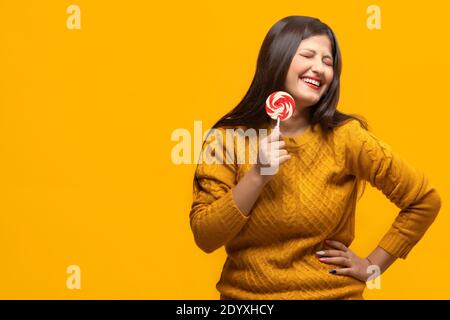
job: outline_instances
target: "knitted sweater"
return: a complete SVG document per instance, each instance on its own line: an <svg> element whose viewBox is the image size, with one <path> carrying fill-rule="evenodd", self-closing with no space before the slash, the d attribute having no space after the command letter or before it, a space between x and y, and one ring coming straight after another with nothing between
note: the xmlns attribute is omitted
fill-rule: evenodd
<svg viewBox="0 0 450 320"><path fill-rule="evenodd" d="M391 147L373 134L361 127L358 121L350 120L336 128L325 139L318 125L295 137L283 137L286 147L292 158L281 165L275 176L266 184L248 216L242 213L233 199L232 189L253 165L249 163L243 164L213 164L199 163L196 173L199 185L194 184L193 201L190 213L190 222L196 244L207 254L225 245L227 256L220 279L216 286L222 298L243 299L362 299L366 283L352 277L329 274L328 270L340 267L320 262L315 253L322 249L324 240L333 239L350 246L354 238L355 210L360 181L365 180L378 189L401 210L392 225L382 238L378 245L393 256L404 259L433 222L441 206L440 196L422 172L410 165L393 152Z"/></svg>

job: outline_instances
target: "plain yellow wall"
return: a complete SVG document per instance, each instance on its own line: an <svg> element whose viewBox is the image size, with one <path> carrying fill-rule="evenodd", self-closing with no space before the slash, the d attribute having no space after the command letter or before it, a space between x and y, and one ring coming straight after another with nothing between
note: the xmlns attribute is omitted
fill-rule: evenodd
<svg viewBox="0 0 450 320"><path fill-rule="evenodd" d="M428 298L450 298L448 271L450 267L447 236L450 219L446 211L446 201L449 195L449 128L448 77L450 66L448 41L450 6L448 1L429 0L425 3L405 1L158 1L10 1L0 0L0 255L0 299L52 298L171 299L218 299L216 286L225 257L223 247L209 256L196 247L189 225L194 165L173 165L170 152L176 143L169 139L176 128L193 129L194 120L203 120L204 130L239 102L251 82L259 48L266 33L275 22L287 15L307 15L317 17L332 27L338 38L343 56L342 90L339 108L344 112L361 114L369 121L372 131L410 163L424 170L441 195L443 206L436 221L407 259L396 262L382 277L382 290L366 290L365 299ZM371 252L394 219L399 210L377 190L368 186L357 210L356 238L351 248L361 255ZM81 8L81 30L68 30L66 7L75 3ZM381 7L381 31L366 28L367 7L372 4ZM81 269L81 290L68 290L66 267L77 264Z"/></svg>

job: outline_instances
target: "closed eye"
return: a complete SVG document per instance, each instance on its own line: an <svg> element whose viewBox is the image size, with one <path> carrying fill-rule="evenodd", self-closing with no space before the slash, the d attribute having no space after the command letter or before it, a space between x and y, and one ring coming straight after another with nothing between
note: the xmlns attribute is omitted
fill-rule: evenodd
<svg viewBox="0 0 450 320"><path fill-rule="evenodd" d="M324 59L325 64L329 66L333 66L333 59L332 61L329 57L325 57L325 61ZM301 53L298 55L302 55L300 56L310 59L308 58L312 58L315 56L310 54L305 53Z"/></svg>

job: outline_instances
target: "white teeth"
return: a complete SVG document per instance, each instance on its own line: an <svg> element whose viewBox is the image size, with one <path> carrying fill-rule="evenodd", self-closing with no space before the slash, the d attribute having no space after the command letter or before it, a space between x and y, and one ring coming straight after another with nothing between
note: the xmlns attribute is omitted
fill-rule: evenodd
<svg viewBox="0 0 450 320"><path fill-rule="evenodd" d="M308 83L310 83L315 85L319 87L320 87L320 82L317 81L309 78L300 78L304 81Z"/></svg>

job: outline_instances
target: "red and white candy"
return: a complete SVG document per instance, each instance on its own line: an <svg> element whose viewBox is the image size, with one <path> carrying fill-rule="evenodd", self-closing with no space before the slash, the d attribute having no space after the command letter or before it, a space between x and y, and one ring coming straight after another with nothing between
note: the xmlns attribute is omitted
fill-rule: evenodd
<svg viewBox="0 0 450 320"><path fill-rule="evenodd" d="M277 91L270 94L266 101L265 109L267 113L272 119L277 120L276 128L280 129L279 128L280 120L285 121L291 117L295 109L295 101L292 96L288 93L283 91Z"/></svg>

